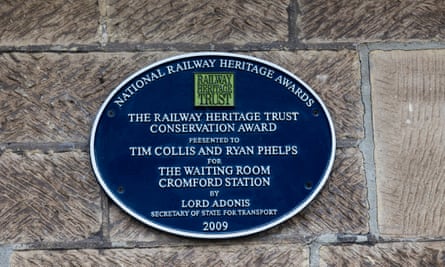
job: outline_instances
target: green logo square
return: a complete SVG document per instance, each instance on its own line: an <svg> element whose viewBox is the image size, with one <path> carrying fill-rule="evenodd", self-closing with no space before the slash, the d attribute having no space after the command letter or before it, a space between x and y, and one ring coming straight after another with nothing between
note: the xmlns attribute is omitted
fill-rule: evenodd
<svg viewBox="0 0 445 267"><path fill-rule="evenodd" d="M234 73L194 73L194 107L234 107Z"/></svg>

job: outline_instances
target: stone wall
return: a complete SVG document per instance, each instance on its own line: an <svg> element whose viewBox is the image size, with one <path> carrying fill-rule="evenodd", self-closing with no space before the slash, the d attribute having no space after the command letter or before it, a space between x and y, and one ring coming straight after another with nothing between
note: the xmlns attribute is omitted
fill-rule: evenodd
<svg viewBox="0 0 445 267"><path fill-rule="evenodd" d="M0 266L133 266L137 265L178 266L263 265L290 266L445 266L445 6L443 0L410 1L312 0L244 1L103 0L53 1L29 0L25 1L1 1L0 11ZM222 241L200 240L178 237L144 226L125 214L108 199L96 181L90 166L88 144L92 121L105 97L129 74L160 59L192 51L227 51L256 56L287 68L308 83L322 97L333 117L337 135L337 151L333 172L323 190L310 205L292 219L269 230L252 236Z"/></svg>

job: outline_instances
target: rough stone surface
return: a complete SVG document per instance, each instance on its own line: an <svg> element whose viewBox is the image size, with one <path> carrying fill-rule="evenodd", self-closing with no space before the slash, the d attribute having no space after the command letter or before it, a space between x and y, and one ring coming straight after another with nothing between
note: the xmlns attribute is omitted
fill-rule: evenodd
<svg viewBox="0 0 445 267"><path fill-rule="evenodd" d="M8 53L0 55L0 99L6 100L0 103L0 142L87 142L93 120L107 95L128 76L139 69L163 57L171 55L173 53L153 53L139 54L117 53L104 54L98 53L86 54L66 54L44 53L31 54L23 53Z"/></svg>
<svg viewBox="0 0 445 267"><path fill-rule="evenodd" d="M337 150L333 171L327 183L320 193L311 204L298 215L266 232L256 235L249 239L273 239L277 237L291 239L305 240L317 234L341 232L342 233L368 233L368 227L366 187L363 170L363 161L362 156L359 150L355 148L347 148ZM162 234L156 230L140 223L125 213L115 206L112 206L110 212L110 237L112 242L136 242L138 241L160 243L174 243L180 241L181 239L168 234ZM188 242L184 238L181 242Z"/></svg>
<svg viewBox="0 0 445 267"><path fill-rule="evenodd" d="M120 208L113 204L114 205L110 205L110 221L109 225L110 229L110 238L112 242L136 242L140 241L145 242L157 242L161 241L172 242L176 240L180 240L181 238L158 231L153 228L146 225L140 222L133 218L128 214L121 210Z"/></svg>
<svg viewBox="0 0 445 267"><path fill-rule="evenodd" d="M243 44L253 42L264 42L287 41L288 36L287 15L288 0L272 1L238 1L234 0L226 1L172 1L162 1L152 0L148 1L136 0L130 2L122 0L107 0L107 29L110 42L167 43L188 42L195 43L226 43Z"/></svg>
<svg viewBox="0 0 445 267"><path fill-rule="evenodd" d="M357 42L387 40L445 40L445 3L441 0L415 1L402 1L380 0L373 1L351 0L337 0L333 1L313 0L298 0L299 12L297 22L297 27L299 30L299 38L305 42L313 43L338 41L347 42Z"/></svg>
<svg viewBox="0 0 445 267"><path fill-rule="evenodd" d="M308 233L315 234L342 233L361 234L365 234L369 231L368 224L368 211L366 181L364 176L363 161L363 157L358 148L344 148L337 150L333 170L327 183L320 193L306 209L292 219L287 222L288 225L283 225L282 232L291 236L297 234L305 237Z"/></svg>
<svg viewBox="0 0 445 267"><path fill-rule="evenodd" d="M342 50L340 51L309 51L287 52L260 52L252 53L252 55L269 61L279 65L296 75L309 85L320 97L327 107L332 117L336 132L337 140L355 140L363 138L364 134L363 123L363 107L361 99L360 86L360 71L358 55L355 51Z"/></svg>
<svg viewBox="0 0 445 267"><path fill-rule="evenodd" d="M44 153L37 151L28 151L23 154L14 153L9 151L4 151L0 156L0 244L20 242L59 241L71 241L82 240L95 235L100 231L102 215L99 187L92 176L87 153L77 151L62 153Z"/></svg>
<svg viewBox="0 0 445 267"><path fill-rule="evenodd" d="M376 244L375 246L361 245L329 246L322 246L320 250L320 267L331 266L380 266L384 267L388 266L445 266L445 242L431 242L429 243L394 243Z"/></svg>
<svg viewBox="0 0 445 267"><path fill-rule="evenodd" d="M52 1L32 0L28 1L2 1L0 8L0 46L6 46L15 45L19 46L28 45L59 45L82 44L89 44L98 43L100 37L98 32L99 26L99 11L96 0L67 1L57 0Z"/></svg>
<svg viewBox="0 0 445 267"><path fill-rule="evenodd" d="M420 51L378 51L371 53L371 78L375 144L375 155L378 207L378 221L381 234L385 236L408 237L437 237L445 235L445 160L445 75L445 51L441 50Z"/></svg>
<svg viewBox="0 0 445 267"><path fill-rule="evenodd" d="M308 249L297 245L277 244L272 245L228 246L184 247L159 248L147 249L113 249L95 250L91 249L79 250L57 251L24 251L16 252L12 255L11 266L113 266L308 266Z"/></svg>

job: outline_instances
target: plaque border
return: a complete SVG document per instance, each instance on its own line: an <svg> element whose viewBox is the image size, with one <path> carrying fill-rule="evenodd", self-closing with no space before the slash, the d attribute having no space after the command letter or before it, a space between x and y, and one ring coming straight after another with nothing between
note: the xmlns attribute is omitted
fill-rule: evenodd
<svg viewBox="0 0 445 267"><path fill-rule="evenodd" d="M147 66L135 72L122 81L108 96L99 109L92 125L89 145L90 153L90 159L93 170L98 182L109 197L123 210L137 220L149 226L162 231L180 236L187 237L205 239L226 239L247 236L267 230L289 219L297 214L307 206L319 193L326 183L331 172L335 158L336 140L334 125L328 110L316 92L308 85L293 73L271 62L251 56L226 52L195 52L193 53L187 53L165 58ZM198 56L221 56L247 60L263 64L279 71L298 81L308 91L309 91L319 104L327 118L332 135L331 140L332 147L328 165L319 184L305 200L293 209L273 220L263 225L246 230L242 230L225 234L199 233L188 231L179 230L173 227L163 226L144 218L129 208L117 198L113 192L104 181L97 165L94 147L97 127L101 118L105 113L106 107L123 87L140 74L166 63Z"/></svg>

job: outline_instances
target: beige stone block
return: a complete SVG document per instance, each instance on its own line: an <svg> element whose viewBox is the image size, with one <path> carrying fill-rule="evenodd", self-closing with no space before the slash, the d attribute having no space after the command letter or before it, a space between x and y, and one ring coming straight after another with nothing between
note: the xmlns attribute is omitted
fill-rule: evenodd
<svg viewBox="0 0 445 267"><path fill-rule="evenodd" d="M38 0L29 0L27 1L2 1L0 8L0 37L0 45L5 46L46 45L94 44L99 42L100 37L98 32L100 15L96 0L65 1L59 0L48 1Z"/></svg>
<svg viewBox="0 0 445 267"><path fill-rule="evenodd" d="M289 52L265 52L251 53L250 55L270 61L287 69L304 80L319 94L331 113L336 128L337 140L356 140L363 137L363 112L359 84L359 67L358 58L355 52L345 51L338 52L322 51L323 52L309 51L293 53ZM333 174L321 194L323 197L318 198L298 216L281 225L270 230L270 234L296 235L301 239L316 233L343 232L366 233L368 229L367 205L366 198L366 184L363 171L363 160L360 152L357 148L338 149ZM155 230L136 221L113 205L110 211L110 236L113 241L127 241L170 242L176 239L166 234L161 235Z"/></svg>
<svg viewBox="0 0 445 267"><path fill-rule="evenodd" d="M361 98L360 85L360 65L358 55L355 51L343 50L339 51L309 51L287 52L276 51L251 53L252 55L270 61L283 67L291 72L300 78L310 86L320 97L327 107L332 117L336 132L337 140L355 140L363 138L364 134L363 121L363 106Z"/></svg>
<svg viewBox="0 0 445 267"><path fill-rule="evenodd" d="M39 242L54 242L83 240L97 234L101 229L102 214L101 209L101 200L99 188L91 173L88 153L77 151L62 153L43 153L39 151L28 151L21 154L5 151L0 155L0 244Z"/></svg>
<svg viewBox="0 0 445 267"><path fill-rule="evenodd" d="M107 29L110 42L120 43L125 42L148 43L223 43L244 44L254 42L264 42L287 41L288 37L288 27L287 8L289 4L289 0L269 1L238 1L234 0L226 1L162 1L152 0L148 1L136 0L129 3L123 0L107 0Z"/></svg>
<svg viewBox="0 0 445 267"><path fill-rule="evenodd" d="M389 243L377 244L373 246L367 245L324 246L320 248L320 267L349 266L380 266L384 267L401 266L445 266L445 242L420 242L418 243Z"/></svg>
<svg viewBox="0 0 445 267"><path fill-rule="evenodd" d="M208 245L210 246L188 247L152 248L128 249L107 249L97 250L93 249L58 251L22 251L14 252L11 259L11 266L125 266L304 266L309 266L308 259L308 249L302 246L287 244L255 245L249 245L222 246Z"/></svg>
<svg viewBox="0 0 445 267"><path fill-rule="evenodd" d="M172 53L111 53L107 54L99 53L62 54L46 53L28 54L24 53L6 53L0 55L0 138L1 142L88 142L92 122L98 111L100 106L111 92L129 75L161 58L172 55Z"/></svg>
<svg viewBox="0 0 445 267"><path fill-rule="evenodd" d="M371 72L372 102L374 125L376 177L377 184L378 212L378 221L380 232L383 236L404 237L432 237L445 235L445 160L445 55L445 50L419 50L415 51L377 51L370 54Z"/></svg>
<svg viewBox="0 0 445 267"><path fill-rule="evenodd" d="M358 148L344 148L342 149L337 149L333 170L328 181L320 193L301 213L282 225L281 234L295 237L297 235L304 237L314 235L334 233L365 234L369 232L368 221L368 213L367 190L363 164L363 156Z"/></svg>
<svg viewBox="0 0 445 267"><path fill-rule="evenodd" d="M444 20L445 5L442 0L416 1L402 1L380 0L373 1L351 0L337 0L331 1L315 0L298 0L299 12L297 16L297 24L299 38L305 42L311 43L320 42L330 42L334 41L343 42L358 42L388 40L444 40L445 35Z"/></svg>
<svg viewBox="0 0 445 267"><path fill-rule="evenodd" d="M358 148L345 148L337 150L333 171L327 183L319 195L299 214L287 221L261 234L255 235L246 239L295 239L303 241L316 235L326 233L354 233L359 234L368 232L368 213L366 187L363 168L363 158ZM190 239L179 238L169 234L162 233L137 221L112 204L110 211L110 238L112 242L150 242L158 244L184 242L191 243Z"/></svg>

